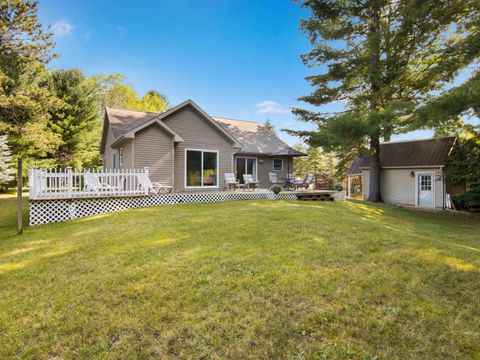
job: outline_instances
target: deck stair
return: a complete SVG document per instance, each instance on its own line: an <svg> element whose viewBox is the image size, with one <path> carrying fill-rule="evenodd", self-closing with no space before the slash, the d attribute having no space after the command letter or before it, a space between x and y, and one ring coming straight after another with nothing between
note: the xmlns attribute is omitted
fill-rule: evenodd
<svg viewBox="0 0 480 360"><path fill-rule="evenodd" d="M312 192L302 191L303 192L298 192L296 193L298 200L309 201L333 201L334 199L333 195L334 191L316 191Z"/></svg>

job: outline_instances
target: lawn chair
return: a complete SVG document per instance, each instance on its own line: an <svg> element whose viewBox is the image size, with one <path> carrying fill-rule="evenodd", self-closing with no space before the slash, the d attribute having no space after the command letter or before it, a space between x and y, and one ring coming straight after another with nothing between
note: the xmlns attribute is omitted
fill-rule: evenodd
<svg viewBox="0 0 480 360"><path fill-rule="evenodd" d="M288 190L293 190L295 187L295 174L293 173L289 173L291 174L287 174L287 176L285 179L285 188Z"/></svg>
<svg viewBox="0 0 480 360"><path fill-rule="evenodd" d="M109 191L118 190L118 187L115 187L110 185L106 183L102 183L99 178L98 174L94 173L86 172L83 174L84 184L84 190L87 191L100 192L105 191Z"/></svg>
<svg viewBox="0 0 480 360"><path fill-rule="evenodd" d="M244 179L245 189L249 189L251 188L253 192L256 189L254 188L259 188L259 181L255 181L253 178L252 174L244 174L243 177Z"/></svg>
<svg viewBox="0 0 480 360"><path fill-rule="evenodd" d="M307 173L304 177L303 179L295 180L295 189L302 188L308 189L310 185L313 182L314 178L314 174L312 173Z"/></svg>
<svg viewBox="0 0 480 360"><path fill-rule="evenodd" d="M137 175L137 179L140 187L149 192L153 192L155 194L159 194L161 190L162 191L166 193L171 193L173 189L173 187L168 185L164 185L158 182L152 182L146 173L138 173Z"/></svg>
<svg viewBox="0 0 480 360"><path fill-rule="evenodd" d="M234 173L225 173L224 176L225 181L224 184L224 190L228 190L232 187L235 192L236 187L240 185L239 183L236 179Z"/></svg>
<svg viewBox="0 0 480 360"><path fill-rule="evenodd" d="M276 184L280 185L283 183L277 179L277 173L274 173L270 172L269 175L269 183L270 181L269 187Z"/></svg>

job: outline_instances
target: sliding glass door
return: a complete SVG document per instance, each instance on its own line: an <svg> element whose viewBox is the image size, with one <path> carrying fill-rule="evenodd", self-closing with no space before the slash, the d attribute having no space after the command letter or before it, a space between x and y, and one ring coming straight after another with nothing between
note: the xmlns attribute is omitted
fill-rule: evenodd
<svg viewBox="0 0 480 360"><path fill-rule="evenodd" d="M200 150L193 150L187 149L185 155L185 186L199 188L218 187L218 151Z"/></svg>
<svg viewBox="0 0 480 360"><path fill-rule="evenodd" d="M236 177L239 182L242 183L244 182L243 177L244 174L251 174L254 180L258 179L257 178L257 160L256 158L248 157L237 157L236 160Z"/></svg>

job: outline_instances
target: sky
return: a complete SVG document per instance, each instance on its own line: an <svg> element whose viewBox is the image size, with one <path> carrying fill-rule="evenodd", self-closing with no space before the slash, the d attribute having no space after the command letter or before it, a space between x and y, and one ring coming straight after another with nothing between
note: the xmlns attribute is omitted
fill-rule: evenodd
<svg viewBox="0 0 480 360"><path fill-rule="evenodd" d="M318 72L318 69L310 69L301 62L300 55L309 51L310 43L299 29L300 19L309 17L309 11L288 0L218 0L132 1L118 0L114 2L102 0L63 1L39 0L39 18L41 23L52 28L56 44L54 52L60 56L49 65L52 69L75 68L83 70L87 75L120 73L124 75L140 95L152 88L166 94L171 104L175 105L187 99L192 99L210 115L261 122L271 119L277 129L315 129L314 125L297 120L289 109L298 106L309 108L306 104L296 101L299 97L310 93L312 89L305 80L305 76ZM432 131L418 131L394 137L399 140L430 137ZM299 139L278 131L280 137L290 145L300 143ZM342 110L342 104L331 104L321 108L322 112Z"/></svg>

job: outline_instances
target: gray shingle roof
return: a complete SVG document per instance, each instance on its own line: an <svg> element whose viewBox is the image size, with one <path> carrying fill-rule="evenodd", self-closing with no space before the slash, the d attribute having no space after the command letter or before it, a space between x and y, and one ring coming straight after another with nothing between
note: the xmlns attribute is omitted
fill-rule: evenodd
<svg viewBox="0 0 480 360"><path fill-rule="evenodd" d="M242 146L240 153L245 154L265 154L272 155L289 146L277 137L274 133L261 124L255 122L232 119L217 117L212 117L216 121L222 126L238 140Z"/></svg>
<svg viewBox="0 0 480 360"><path fill-rule="evenodd" d="M380 145L380 167L410 167L433 166L442 166L444 165L455 142L455 137L445 137L439 138L386 143ZM361 168L369 167L370 157L357 157L347 171L347 175L352 175L361 173Z"/></svg>
<svg viewBox="0 0 480 360"><path fill-rule="evenodd" d="M289 146L281 140L272 132L263 125L255 122L230 119L218 117L210 117L223 129L236 139L242 146L240 153L245 154L265 154L272 155ZM161 115L161 113L146 112L106 107L106 115L111 128L114 140L125 134L129 131Z"/></svg>

